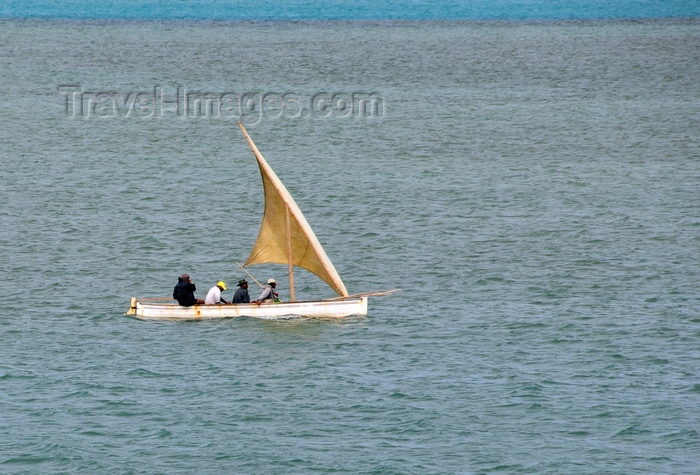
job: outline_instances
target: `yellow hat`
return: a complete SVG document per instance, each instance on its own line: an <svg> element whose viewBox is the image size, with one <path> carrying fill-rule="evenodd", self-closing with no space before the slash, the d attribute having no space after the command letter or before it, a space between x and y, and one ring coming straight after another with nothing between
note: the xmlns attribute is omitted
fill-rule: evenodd
<svg viewBox="0 0 700 475"><path fill-rule="evenodd" d="M217 284L217 286L221 287L223 290L227 290L225 282L221 281L220 280Z"/></svg>

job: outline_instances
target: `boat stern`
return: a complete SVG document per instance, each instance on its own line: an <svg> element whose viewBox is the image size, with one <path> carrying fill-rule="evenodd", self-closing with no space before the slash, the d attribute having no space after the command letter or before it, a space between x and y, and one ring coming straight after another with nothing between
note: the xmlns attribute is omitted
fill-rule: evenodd
<svg viewBox="0 0 700 475"><path fill-rule="evenodd" d="M130 306L129 310L123 315L131 316L135 316L136 314L137 297L132 297L130 302Z"/></svg>

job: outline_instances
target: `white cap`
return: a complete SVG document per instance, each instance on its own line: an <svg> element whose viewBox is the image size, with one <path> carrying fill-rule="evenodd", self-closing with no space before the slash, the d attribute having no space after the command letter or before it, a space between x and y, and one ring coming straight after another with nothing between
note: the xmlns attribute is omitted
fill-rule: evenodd
<svg viewBox="0 0 700 475"><path fill-rule="evenodd" d="M272 278L271 278L267 280L267 284L276 283L276 280Z"/></svg>

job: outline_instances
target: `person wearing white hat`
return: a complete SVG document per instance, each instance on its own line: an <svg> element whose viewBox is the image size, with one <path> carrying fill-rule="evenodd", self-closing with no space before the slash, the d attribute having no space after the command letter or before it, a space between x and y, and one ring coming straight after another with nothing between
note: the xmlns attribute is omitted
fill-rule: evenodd
<svg viewBox="0 0 700 475"><path fill-rule="evenodd" d="M258 299L253 302L259 305L259 304L263 302L279 301L279 294L273 290L276 288L276 280L272 278L267 280L267 285L263 289L262 293Z"/></svg>

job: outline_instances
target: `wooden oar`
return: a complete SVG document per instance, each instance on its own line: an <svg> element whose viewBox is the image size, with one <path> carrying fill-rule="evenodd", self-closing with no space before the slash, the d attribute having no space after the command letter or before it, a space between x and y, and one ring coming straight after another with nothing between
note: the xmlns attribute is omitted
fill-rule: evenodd
<svg viewBox="0 0 700 475"><path fill-rule="evenodd" d="M236 263L252 280L262 288L264 288L264 286L251 275L240 263L236 262Z"/></svg>
<svg viewBox="0 0 700 475"><path fill-rule="evenodd" d="M340 300L359 297L372 296L379 296L388 295L399 291L402 289L396 289L392 290L384 291L370 292L366 292L354 294L346 296L336 297L335 298L323 299L326 301L336 300Z"/></svg>

